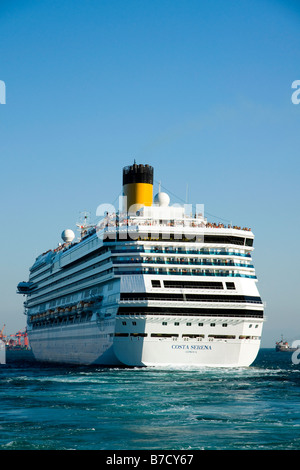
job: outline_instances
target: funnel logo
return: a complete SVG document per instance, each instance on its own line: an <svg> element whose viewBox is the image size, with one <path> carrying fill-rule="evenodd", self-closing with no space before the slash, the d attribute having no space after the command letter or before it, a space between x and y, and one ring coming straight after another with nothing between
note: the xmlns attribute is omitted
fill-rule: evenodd
<svg viewBox="0 0 300 470"><path fill-rule="evenodd" d="M0 104L6 104L6 86L4 81L0 80Z"/></svg>
<svg viewBox="0 0 300 470"><path fill-rule="evenodd" d="M1 339L0 341L0 364L6 364L6 351L5 344Z"/></svg>

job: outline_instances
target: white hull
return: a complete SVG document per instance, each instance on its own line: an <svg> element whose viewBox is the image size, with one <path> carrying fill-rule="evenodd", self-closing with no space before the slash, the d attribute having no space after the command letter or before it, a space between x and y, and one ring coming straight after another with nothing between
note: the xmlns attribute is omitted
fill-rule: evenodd
<svg viewBox="0 0 300 470"><path fill-rule="evenodd" d="M248 340L231 343L218 341L210 342L196 342L192 341L187 343L182 341L176 343L168 340L150 341L145 341L137 339L133 339L134 344L129 348L125 343L122 345L114 345L114 350L116 355L125 365L132 366L170 366L175 367L190 366L213 367L248 367L253 363L257 355L260 345L260 341L252 341Z"/></svg>
<svg viewBox="0 0 300 470"><path fill-rule="evenodd" d="M225 339L205 338L192 339L184 337L184 328L177 337L163 338L151 338L151 331L155 331L155 323L151 322L144 330L149 332L145 338L138 336L114 337L111 328L100 328L96 321L88 325L80 325L46 328L37 332L33 331L29 332L29 339L35 359L41 362L63 363L67 364L90 365L142 367L147 366L171 366L175 367L190 366L229 367L249 367L256 358L260 345L260 340L255 337L250 337L242 339ZM250 322L241 321L232 327L236 333L244 332ZM261 335L262 322L260 322L259 329Z"/></svg>
<svg viewBox="0 0 300 470"><path fill-rule="evenodd" d="M89 325L80 325L46 328L42 330L28 332L29 340L35 359L40 362L46 362L85 365L97 364L108 365L114 366L122 364L113 353L112 341L107 341L107 334L100 330L95 321Z"/></svg>

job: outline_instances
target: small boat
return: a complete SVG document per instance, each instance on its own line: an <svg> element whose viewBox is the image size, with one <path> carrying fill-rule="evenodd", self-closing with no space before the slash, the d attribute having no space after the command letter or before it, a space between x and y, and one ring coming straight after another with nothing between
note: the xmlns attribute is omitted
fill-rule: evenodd
<svg viewBox="0 0 300 470"><path fill-rule="evenodd" d="M275 346L276 351L281 352L293 352L297 350L297 348L290 347L289 343L285 341L283 341L283 337L282 336L281 341L277 342L276 343L276 348Z"/></svg>

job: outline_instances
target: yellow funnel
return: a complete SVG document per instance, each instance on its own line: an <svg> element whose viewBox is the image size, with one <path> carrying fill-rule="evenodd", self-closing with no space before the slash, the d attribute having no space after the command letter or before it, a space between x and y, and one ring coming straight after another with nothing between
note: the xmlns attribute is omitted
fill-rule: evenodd
<svg viewBox="0 0 300 470"><path fill-rule="evenodd" d="M145 206L151 206L153 202L153 167L147 165L138 165L134 163L134 165L123 168L123 195L125 196L124 205L124 210L130 212L134 213L142 207Z"/></svg>

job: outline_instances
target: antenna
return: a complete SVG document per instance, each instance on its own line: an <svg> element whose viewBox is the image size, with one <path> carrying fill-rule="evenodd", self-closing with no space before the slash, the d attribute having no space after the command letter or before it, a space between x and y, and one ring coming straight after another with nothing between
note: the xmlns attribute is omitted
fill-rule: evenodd
<svg viewBox="0 0 300 470"><path fill-rule="evenodd" d="M86 227L90 225L90 212L84 211L82 212L80 212L80 216L78 221L77 226Z"/></svg>
<svg viewBox="0 0 300 470"><path fill-rule="evenodd" d="M80 212L80 216L78 221L76 225L78 227L78 231L80 232L80 240L87 232L88 228L92 227L92 225L90 223L90 212L84 211L82 212Z"/></svg>

